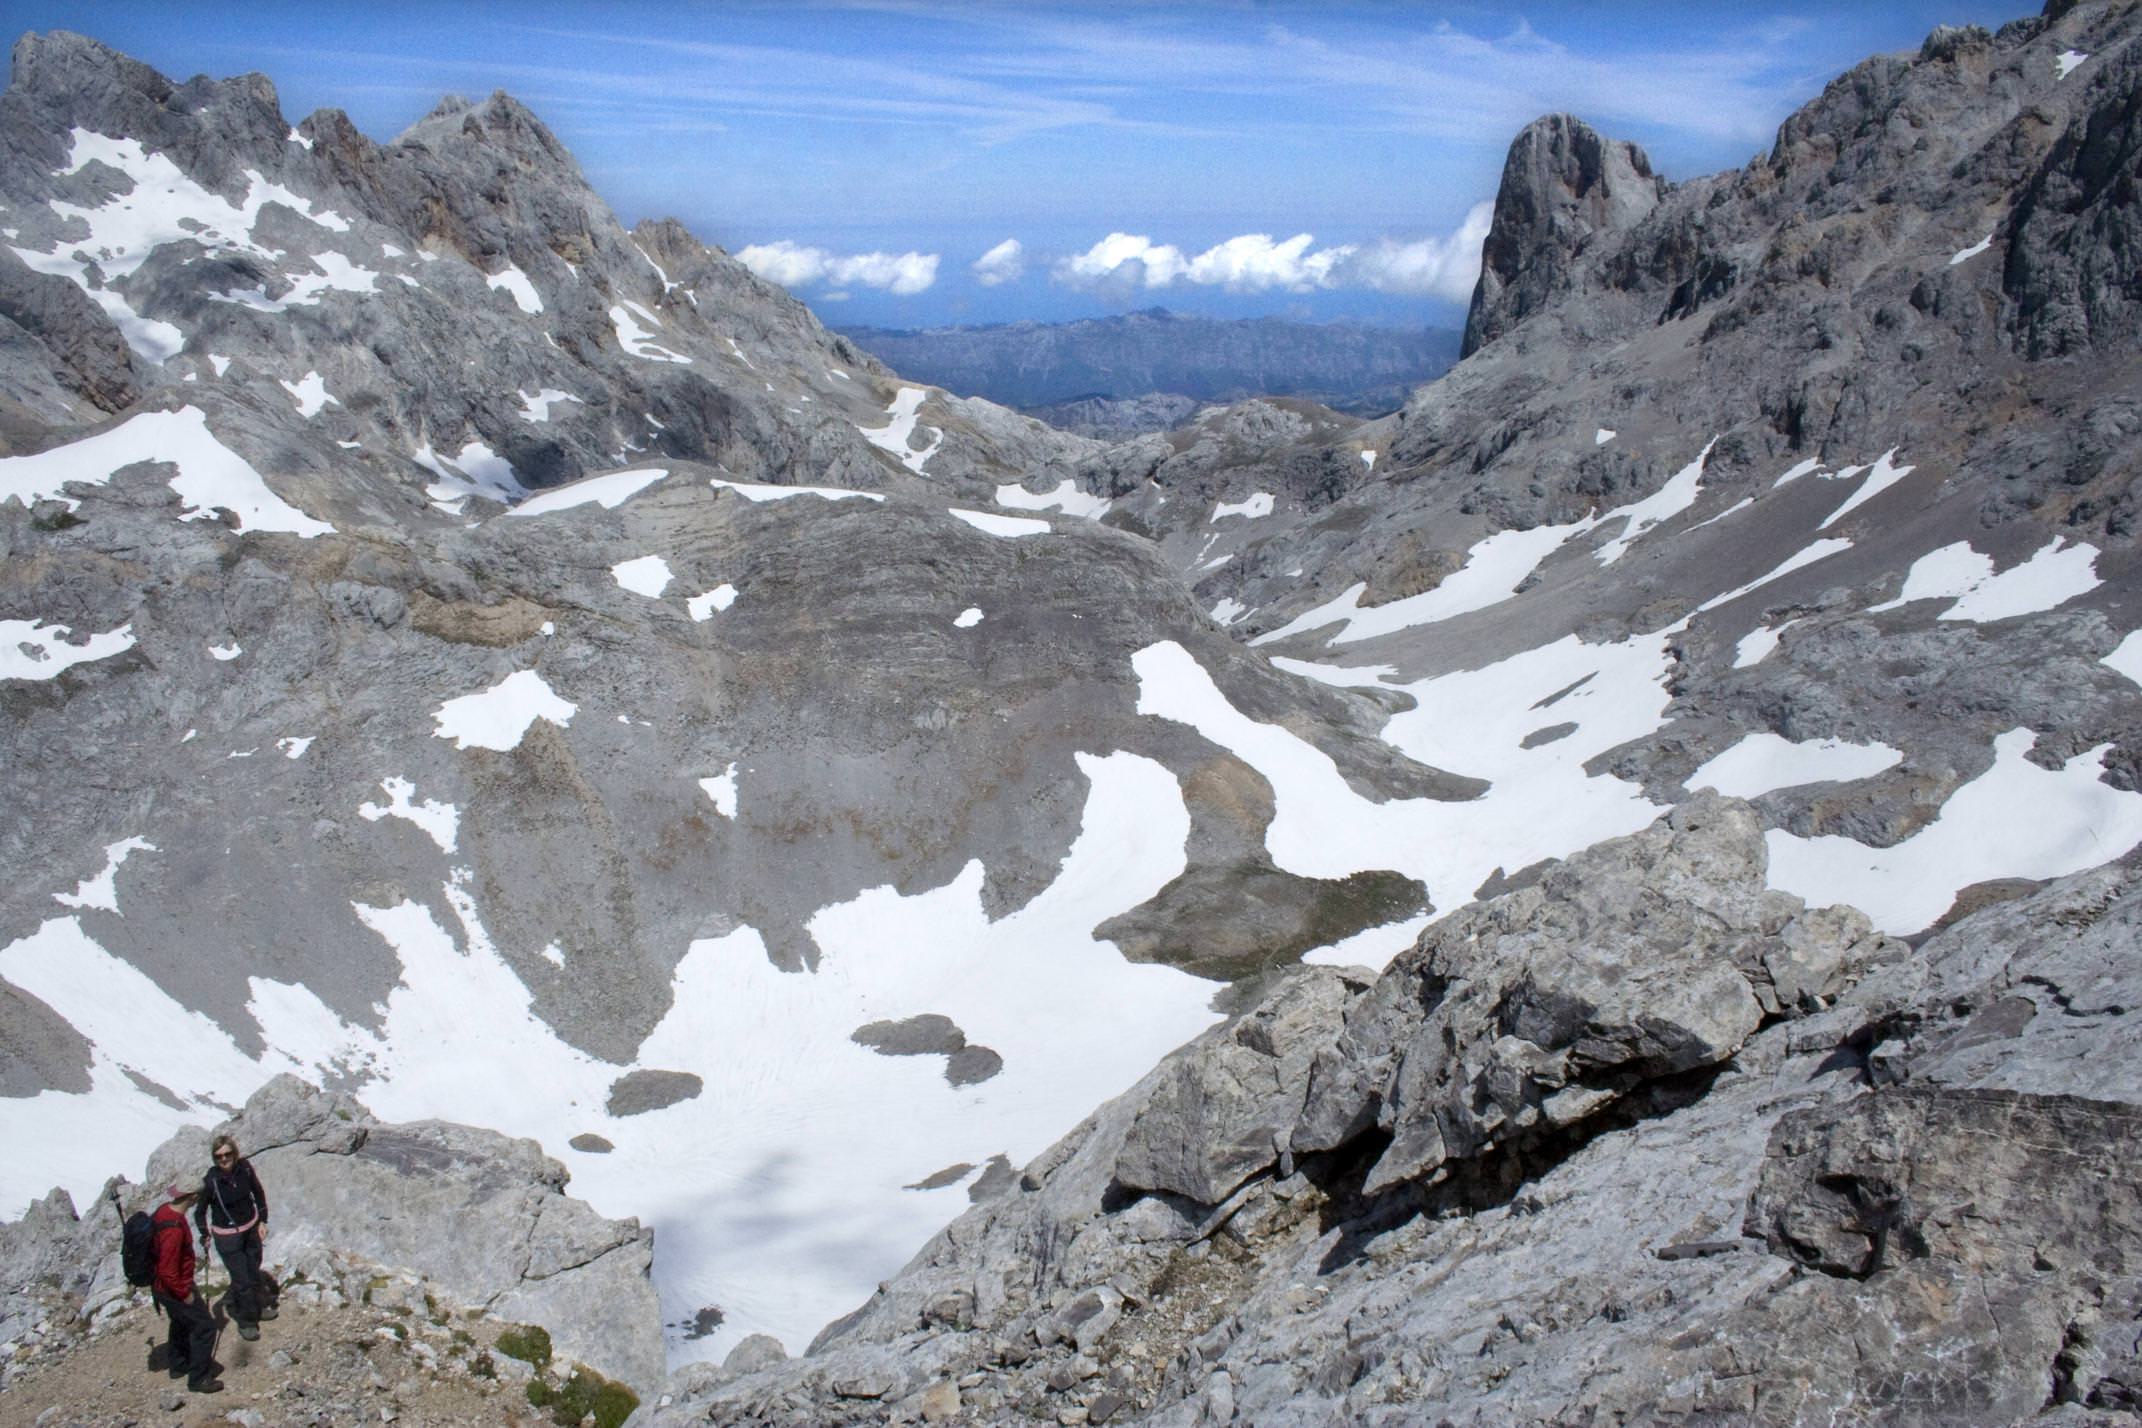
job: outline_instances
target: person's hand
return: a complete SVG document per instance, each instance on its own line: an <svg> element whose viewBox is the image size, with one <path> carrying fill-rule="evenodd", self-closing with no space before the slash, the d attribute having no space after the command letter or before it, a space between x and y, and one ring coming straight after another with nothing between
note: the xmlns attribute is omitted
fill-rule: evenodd
<svg viewBox="0 0 2142 1428"><path fill-rule="evenodd" d="M258 1228L259 1239L264 1243L268 1237L269 1229L267 1222L263 1221Z"/></svg>

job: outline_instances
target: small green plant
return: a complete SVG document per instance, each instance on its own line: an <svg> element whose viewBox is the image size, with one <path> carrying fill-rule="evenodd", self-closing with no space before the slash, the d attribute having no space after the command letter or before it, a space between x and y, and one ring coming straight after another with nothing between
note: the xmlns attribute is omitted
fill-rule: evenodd
<svg viewBox="0 0 2142 1428"><path fill-rule="evenodd" d="M553 1422L564 1428L574 1428L592 1415L597 1428L619 1428L638 1406L638 1398L630 1389L582 1366L576 1366L570 1378L562 1385L554 1387L540 1379L531 1382L526 1389L527 1402L540 1409L549 1409Z"/></svg>
<svg viewBox="0 0 2142 1428"><path fill-rule="evenodd" d="M546 1330L539 1326L511 1326L501 1331L495 1345L497 1352L530 1364L540 1372L549 1367L553 1353L551 1338Z"/></svg>

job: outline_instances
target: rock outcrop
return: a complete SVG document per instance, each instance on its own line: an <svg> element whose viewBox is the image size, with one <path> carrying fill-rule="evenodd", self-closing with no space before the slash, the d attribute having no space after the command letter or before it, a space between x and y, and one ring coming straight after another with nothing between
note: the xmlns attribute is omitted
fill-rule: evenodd
<svg viewBox="0 0 2142 1428"><path fill-rule="evenodd" d="M153 1208L166 1184L198 1184L214 1134L232 1134L261 1176L273 1209L263 1262L271 1274L318 1278L321 1265L351 1259L413 1275L447 1306L546 1329L558 1353L647 1394L665 1377L661 1316L650 1274L654 1236L635 1221L609 1221L566 1193L567 1171L531 1142L440 1122L381 1124L354 1099L283 1076L261 1087L237 1116L215 1127L188 1127L151 1155L141 1186L111 1185L123 1209ZM72 1312L92 1321L134 1294L119 1272L117 1214L105 1203L76 1207L64 1191L56 1191L18 1222L0 1225L0 1284L19 1291L42 1285L61 1296L57 1305L37 1296L9 1295L9 1318L0 1320L0 1340L17 1338L15 1316Z"/></svg>

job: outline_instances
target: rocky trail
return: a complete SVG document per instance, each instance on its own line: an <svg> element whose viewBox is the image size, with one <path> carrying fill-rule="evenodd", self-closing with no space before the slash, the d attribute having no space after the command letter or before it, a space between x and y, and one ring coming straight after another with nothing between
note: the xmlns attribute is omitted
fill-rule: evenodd
<svg viewBox="0 0 2142 1428"><path fill-rule="evenodd" d="M45 1338L11 1365L0 1393L0 1424L7 1428L127 1428L127 1424L196 1428L230 1424L256 1428L394 1423L414 1428L535 1428L554 1420L525 1401L532 1366L497 1352L498 1325L432 1318L420 1308L287 1299L278 1319L263 1325L261 1339L247 1344L227 1325L219 1340L222 1393L193 1394L161 1369L164 1319L145 1297L105 1315L87 1335Z"/></svg>

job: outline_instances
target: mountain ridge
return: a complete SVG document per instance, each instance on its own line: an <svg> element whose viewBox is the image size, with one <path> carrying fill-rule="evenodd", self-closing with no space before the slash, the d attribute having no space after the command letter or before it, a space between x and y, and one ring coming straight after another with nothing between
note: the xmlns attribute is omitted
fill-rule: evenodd
<svg viewBox="0 0 2142 1428"><path fill-rule="evenodd" d="M358 1097L386 1122L439 1117L541 1142L600 1216L648 1223L676 1398L655 1421L1379 1421L1760 1420L2117 1421L2134 1382L2126 1139L2142 677L2133 537L2135 118L2142 54L2134 7L2084 2L1856 67L1790 120L1762 160L1592 214L1579 191L1623 149L1561 116L1517 136L1479 346L1395 413L1363 422L1293 398L1246 401L1115 443L1085 441L844 359L816 322L671 226L617 230L552 171L495 165L478 105L445 113L401 180L469 210L394 228L321 176L247 83L143 139L0 97L0 195L19 272L0 261L0 373L33 440L0 462L0 685L15 884L0 895L0 1116L38 1155L3 1171L11 1192L87 1186L286 1070ZM208 196L148 246L106 229L161 159ZM523 482L520 451L557 412L559 468ZM530 231L589 238L570 263Z"/></svg>

